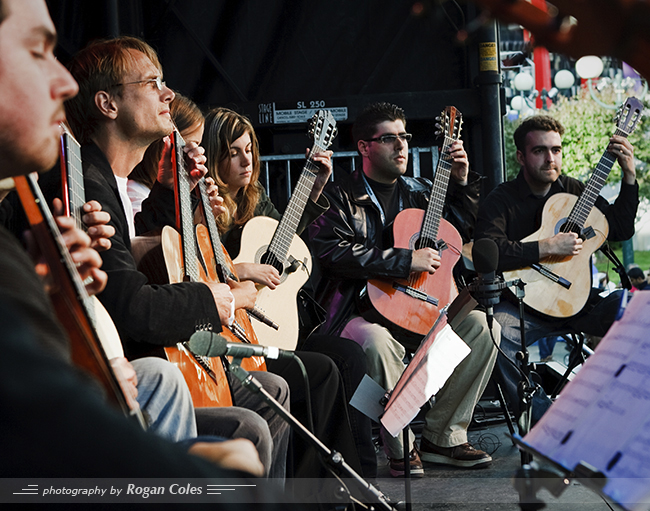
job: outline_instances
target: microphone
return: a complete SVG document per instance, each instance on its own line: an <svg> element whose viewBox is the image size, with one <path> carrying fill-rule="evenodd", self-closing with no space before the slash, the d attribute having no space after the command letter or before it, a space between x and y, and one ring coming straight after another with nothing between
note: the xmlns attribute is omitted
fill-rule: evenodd
<svg viewBox="0 0 650 511"><path fill-rule="evenodd" d="M493 320L493 306L499 303L501 294L506 287L504 280L495 273L498 265L498 247L492 239L485 238L475 241L472 250L472 256L474 267L478 274L477 278L468 286L471 294L477 302L485 307L487 316L488 325L491 329Z"/></svg>
<svg viewBox="0 0 650 511"><path fill-rule="evenodd" d="M213 357L217 357L225 355L237 358L246 358L256 356L262 356L270 359L287 358L293 358L295 354L291 351L282 350L276 347L270 347L253 344L237 343L229 343L221 334L208 331L198 331L193 334L187 342L192 352L198 355Z"/></svg>

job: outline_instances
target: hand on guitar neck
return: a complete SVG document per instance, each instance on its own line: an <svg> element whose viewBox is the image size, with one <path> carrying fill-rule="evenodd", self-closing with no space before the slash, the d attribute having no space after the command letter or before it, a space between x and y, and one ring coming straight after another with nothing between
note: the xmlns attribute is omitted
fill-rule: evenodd
<svg viewBox="0 0 650 511"><path fill-rule="evenodd" d="M423 272L427 272L430 274L434 274L441 264L441 260L439 252L429 247L420 249L416 250L413 252L411 264L411 272L416 273Z"/></svg>
<svg viewBox="0 0 650 511"><path fill-rule="evenodd" d="M212 211L215 217L216 218L227 211L223 205L224 199L218 194L218 188L214 181L211 177L206 177L205 182L206 186L206 190Z"/></svg>
<svg viewBox="0 0 650 511"><path fill-rule="evenodd" d="M608 147L608 151L617 156L617 160L623 172L622 180L627 184L634 185L636 178L636 171L634 159L634 148L626 137L625 137L615 135L610 138L610 143Z"/></svg>
<svg viewBox="0 0 650 511"><path fill-rule="evenodd" d="M81 219L87 227L87 233L91 239L91 247L99 252L108 250L111 246L110 238L115 234L115 228L107 223L111 220L109 212L102 211L100 203L93 200L83 204L83 215ZM57 203L59 200L55 198L54 203L55 214L59 211Z"/></svg>
<svg viewBox="0 0 650 511"><path fill-rule="evenodd" d="M456 140L449 145L448 152L450 159L452 163L450 173L450 177L455 181L462 186L466 186L468 182L469 168L469 164L468 155L464 149L463 140Z"/></svg>
<svg viewBox="0 0 650 511"><path fill-rule="evenodd" d="M107 274L101 270L102 260L97 251L91 248L91 238L84 232L75 226L75 221L72 217L56 216L56 223L61 232L63 240L72 258L83 281L87 283L85 287L89 295L94 295L99 293L105 288L107 280ZM25 234L29 253L35 262L36 272L43 278L46 289L51 290L51 282L48 265L40 252L39 248L30 231Z"/></svg>
<svg viewBox="0 0 650 511"><path fill-rule="evenodd" d="M539 257L540 261L549 256L573 256L578 255L582 248L583 240L575 232L570 232L568 233L559 233L550 238L543 239L538 241Z"/></svg>
<svg viewBox="0 0 650 511"><path fill-rule="evenodd" d="M205 149L194 142L187 142L183 148L185 156L185 166L190 178L190 190L194 189L196 185L207 173L207 169L205 166L206 158L204 154ZM169 136L164 138L164 146L162 155L159 162L157 180L164 186L170 189L174 189L174 177L175 169L172 163L173 143Z"/></svg>
<svg viewBox="0 0 650 511"><path fill-rule="evenodd" d="M317 164L319 168L319 170L315 180L311 191L310 198L312 201L317 202L324 188L329 180L332 170L332 165L331 158L334 153L330 150L319 152L315 152L312 156L313 162ZM309 157L309 149L307 149L306 156Z"/></svg>

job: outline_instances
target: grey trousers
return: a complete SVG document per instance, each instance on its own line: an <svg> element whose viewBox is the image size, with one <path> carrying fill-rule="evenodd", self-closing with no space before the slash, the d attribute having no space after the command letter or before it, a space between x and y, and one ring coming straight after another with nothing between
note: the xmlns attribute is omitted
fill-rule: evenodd
<svg viewBox="0 0 650 511"><path fill-rule="evenodd" d="M283 486L286 473L286 460L290 431L289 427L259 396L248 391L236 379L231 378L231 386L236 407L200 408L195 409L199 435L221 436L227 438L247 438L255 444L268 476L278 480ZM289 410L289 388L285 380L274 374L262 371L250 372L262 385L285 409Z"/></svg>
<svg viewBox="0 0 650 511"><path fill-rule="evenodd" d="M497 351L492 343L484 312L472 311L455 331L471 347L471 352L455 370L444 386L435 396L435 403L426 414L423 436L433 444L442 447L451 447L467 442L467 429L471 420L474 408L481 396L489 379L495 362ZM341 336L354 340L363 348L368 360L369 375L387 390L392 390L405 368L404 362L405 348L392 335L388 329L378 324L370 323L361 317L355 317L350 320L342 331ZM382 436L387 457L403 458L402 434L394 437L382 429ZM500 342L500 327L495 321L493 331L496 342ZM413 433L409 431L410 445L414 442Z"/></svg>

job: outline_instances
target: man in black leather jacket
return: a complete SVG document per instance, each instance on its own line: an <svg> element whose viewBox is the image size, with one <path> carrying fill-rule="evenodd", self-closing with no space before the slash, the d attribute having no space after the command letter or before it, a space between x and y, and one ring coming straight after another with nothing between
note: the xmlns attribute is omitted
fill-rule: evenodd
<svg viewBox="0 0 650 511"><path fill-rule="evenodd" d="M428 247L416 250L393 248L392 223L397 213L407 208L426 209L433 185L426 179L405 177L408 158L408 141L411 137L405 130L406 120L402 108L385 103L369 105L358 117L353 128L353 133L364 167L325 189L331 208L309 228L312 248L322 267L323 277L318 294L322 305L328 310L324 331L352 339L360 344L368 356L370 376L386 389L392 389L403 371L405 348L389 329L361 318L356 298L369 278L408 278L410 273L426 271L433 274L440 265L438 252ZM484 313L473 310L455 331L472 349L471 354L458 366L449 380L436 396L436 403L427 414L420 449L422 460L470 468L488 466L492 459L487 453L473 448L467 441L467 430L474 408L484 389L494 365L496 350L491 340ZM478 207L478 176L469 173L468 159L461 140L448 147L453 161L444 214L461 233L466 242L471 238ZM384 446L391 463L391 474L396 477L404 473L402 439L383 434ZM424 470L414 444L409 458L413 476L422 476ZM494 330L495 340L501 339L498 324Z"/></svg>

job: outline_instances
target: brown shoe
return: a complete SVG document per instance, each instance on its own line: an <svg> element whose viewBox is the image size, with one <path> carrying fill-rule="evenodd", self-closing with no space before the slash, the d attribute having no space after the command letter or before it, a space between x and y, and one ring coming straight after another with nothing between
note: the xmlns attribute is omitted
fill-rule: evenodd
<svg viewBox="0 0 650 511"><path fill-rule="evenodd" d="M423 437L421 439L420 448L422 460L433 463L449 465L466 468L484 468L490 465L492 461L491 456L485 452L474 448L471 444L467 443L452 447L440 447L431 443Z"/></svg>
<svg viewBox="0 0 650 511"><path fill-rule="evenodd" d="M412 451L409 454L410 475L414 478L419 478L424 476L424 469L416 448L414 447ZM390 474L394 477L403 477L405 472L403 458L395 459L389 458Z"/></svg>

